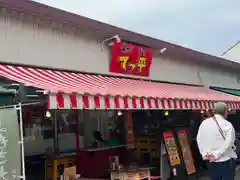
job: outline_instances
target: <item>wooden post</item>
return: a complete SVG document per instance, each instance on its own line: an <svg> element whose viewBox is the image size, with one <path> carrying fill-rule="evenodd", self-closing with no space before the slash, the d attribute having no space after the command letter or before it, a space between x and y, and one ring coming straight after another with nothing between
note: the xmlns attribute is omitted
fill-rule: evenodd
<svg viewBox="0 0 240 180"><path fill-rule="evenodd" d="M79 119L79 112L80 111L76 110L76 150L78 151L80 148L80 144L79 129L79 124L80 126Z"/></svg>
<svg viewBox="0 0 240 180"><path fill-rule="evenodd" d="M124 113L125 115L125 119L126 135L126 143L129 149L130 148L134 148L134 139L133 128L132 113L131 111L126 111L128 112Z"/></svg>
<svg viewBox="0 0 240 180"><path fill-rule="evenodd" d="M55 111L54 116L54 118L52 120L53 129L54 135L53 133L54 148L54 153L55 155L59 155L59 145L58 130L58 124L57 115L57 111Z"/></svg>

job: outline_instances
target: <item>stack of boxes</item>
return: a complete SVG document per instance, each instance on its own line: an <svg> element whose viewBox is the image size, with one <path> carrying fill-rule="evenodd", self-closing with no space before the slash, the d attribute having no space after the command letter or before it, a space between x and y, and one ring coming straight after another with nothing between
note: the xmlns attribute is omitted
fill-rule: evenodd
<svg viewBox="0 0 240 180"><path fill-rule="evenodd" d="M154 136L136 136L135 139L135 146L138 158L141 159L142 156L146 154L148 154L149 155L151 160L154 161L159 160L160 154L159 155L160 146L158 142L156 137Z"/></svg>

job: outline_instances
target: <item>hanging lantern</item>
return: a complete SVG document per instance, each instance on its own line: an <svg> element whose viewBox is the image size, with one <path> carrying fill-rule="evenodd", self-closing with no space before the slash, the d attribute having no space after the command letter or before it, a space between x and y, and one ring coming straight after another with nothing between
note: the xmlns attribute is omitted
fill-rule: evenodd
<svg viewBox="0 0 240 180"><path fill-rule="evenodd" d="M118 111L117 114L118 116L122 116L123 115L122 111Z"/></svg>
<svg viewBox="0 0 240 180"><path fill-rule="evenodd" d="M51 117L51 115L50 111L46 111L46 117L49 118Z"/></svg>
<svg viewBox="0 0 240 180"><path fill-rule="evenodd" d="M164 116L168 116L169 114L168 110L167 112L166 110L164 113Z"/></svg>

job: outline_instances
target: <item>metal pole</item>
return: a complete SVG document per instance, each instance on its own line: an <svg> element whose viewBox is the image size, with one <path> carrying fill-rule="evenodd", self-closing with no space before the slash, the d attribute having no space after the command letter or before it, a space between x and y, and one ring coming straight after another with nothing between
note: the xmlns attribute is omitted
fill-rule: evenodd
<svg viewBox="0 0 240 180"><path fill-rule="evenodd" d="M80 148L80 136L79 138L80 134L79 136L80 121L79 123L80 119L80 116L79 118L80 114L79 111L76 111L76 150L77 152Z"/></svg>
<svg viewBox="0 0 240 180"><path fill-rule="evenodd" d="M54 150L56 155L60 154L59 153L59 149L58 134L58 125L56 117L57 119L57 111L55 111L55 113L53 121L54 135L53 139L54 141Z"/></svg>
<svg viewBox="0 0 240 180"><path fill-rule="evenodd" d="M163 133L162 126L163 122L162 124L162 120L158 119L157 123L158 121L159 125L158 123L159 134L160 140L159 139L160 143L160 148L159 153L160 161L159 165L160 163L160 175L161 179L165 179L164 174L164 168L163 168L165 155L164 152L165 147L164 144L164 139L162 133Z"/></svg>
<svg viewBox="0 0 240 180"><path fill-rule="evenodd" d="M161 142L160 147L160 176L162 180L163 176L163 163L164 165L163 160L164 156L163 151L164 146L162 140L159 142Z"/></svg>
<svg viewBox="0 0 240 180"><path fill-rule="evenodd" d="M96 111L97 113L97 129L100 133L100 116L99 118L100 115L98 111ZM102 146L99 142L98 144L98 148L101 148Z"/></svg>
<svg viewBox="0 0 240 180"><path fill-rule="evenodd" d="M22 177L20 177L24 180L26 179L25 170L25 163L24 148L24 144L23 129L23 124L22 109L22 105L20 102L18 105L19 107L15 109L19 110L20 120L20 135L21 151L22 165L22 169L23 173L22 171Z"/></svg>
<svg viewBox="0 0 240 180"><path fill-rule="evenodd" d="M97 130L100 131L100 113L97 111L96 110L97 114Z"/></svg>
<svg viewBox="0 0 240 180"><path fill-rule="evenodd" d="M43 104L45 102L34 102L32 103L20 103L21 105L21 107L31 105ZM0 106L0 109L13 108L17 106L19 106L19 104L16 104L14 105Z"/></svg>

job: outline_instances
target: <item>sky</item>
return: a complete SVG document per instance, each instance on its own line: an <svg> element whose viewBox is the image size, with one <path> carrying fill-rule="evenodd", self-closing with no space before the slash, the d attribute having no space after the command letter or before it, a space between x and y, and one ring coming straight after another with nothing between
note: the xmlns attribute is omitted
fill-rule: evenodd
<svg viewBox="0 0 240 180"><path fill-rule="evenodd" d="M36 1L84 16L123 28L143 34L159 39L171 42L192 49L219 56L240 39L240 0L157 0L36 0Z"/></svg>

